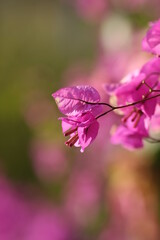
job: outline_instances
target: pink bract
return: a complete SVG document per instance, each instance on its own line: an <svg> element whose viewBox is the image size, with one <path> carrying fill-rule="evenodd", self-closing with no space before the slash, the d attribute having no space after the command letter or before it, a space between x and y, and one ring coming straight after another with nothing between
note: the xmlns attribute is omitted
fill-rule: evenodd
<svg viewBox="0 0 160 240"><path fill-rule="evenodd" d="M132 131L126 127L125 126L121 126L119 127L118 127L115 133L111 138L111 142L114 144L121 144L127 148L131 150L134 149L143 147L143 138L145 137L137 132Z"/></svg>
<svg viewBox="0 0 160 240"><path fill-rule="evenodd" d="M70 136L69 140L67 142L66 140L66 145L72 147L73 145L77 147L81 147L81 152L83 152L85 148L91 144L96 137L98 133L99 128L99 124L95 118L92 114L93 113L88 112L80 116L75 117L61 118L59 119L62 120L62 126L63 132L65 136Z"/></svg>
<svg viewBox="0 0 160 240"><path fill-rule="evenodd" d="M84 102L97 103L100 101L100 96L98 92L93 87L87 86L82 86L84 85L80 86L77 86L65 88L63 88L52 94L52 95L55 100L60 111L64 114L68 116L75 116L91 110L97 114L97 110L101 109L98 107L97 109L97 105L87 104Z"/></svg>
<svg viewBox="0 0 160 240"><path fill-rule="evenodd" d="M160 64L160 59L154 58L148 62L138 71L126 77L125 81L118 85L106 86L107 93L108 93L112 96L116 97L118 106L127 106L120 109L123 114L122 124L117 130L112 137L112 143L117 144L121 144L128 148L132 149L135 148L139 148L143 146L143 139L149 137L149 123L151 119L155 112L155 109L158 103L157 98L152 98L144 102L143 99L153 97L158 93L153 90L157 90L159 86ZM137 102L136 104L129 106L131 104Z"/></svg>
<svg viewBox="0 0 160 240"><path fill-rule="evenodd" d="M144 39L143 40L142 44L143 50L144 50L153 54L160 55L160 18L159 20L154 22L150 24L150 27Z"/></svg>
<svg viewBox="0 0 160 240"><path fill-rule="evenodd" d="M142 84L143 81L155 90L159 87L160 64L160 59L156 58L153 58L153 59L146 63L140 70L135 72L135 73L128 75L125 79L125 81L120 84L110 86L106 85L106 90L108 94L116 96L118 106L123 105L137 101L139 101L143 99L143 97L148 96L152 96L156 94L152 92L150 92L150 88L144 84ZM147 101L143 102L136 105L136 107L144 112L148 117L151 117L154 113L157 101L157 100L158 99L154 98ZM121 110L125 112L129 109L125 108Z"/></svg>
<svg viewBox="0 0 160 240"><path fill-rule="evenodd" d="M62 113L67 116L59 119L62 120L62 129L65 136L70 136L69 140L65 142L67 146L72 147L72 146L81 147L81 151L83 152L85 148L91 144L98 134L99 124L96 119L96 116L100 114L102 110L102 106L98 105L100 98L99 93L93 87L87 86L74 86L76 87L62 88L52 95L54 97L59 109Z"/></svg>

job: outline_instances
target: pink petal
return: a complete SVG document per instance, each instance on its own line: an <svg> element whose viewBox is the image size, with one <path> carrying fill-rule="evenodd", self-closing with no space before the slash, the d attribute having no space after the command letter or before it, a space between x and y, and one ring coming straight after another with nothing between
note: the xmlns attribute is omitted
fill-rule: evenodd
<svg viewBox="0 0 160 240"><path fill-rule="evenodd" d="M95 122L91 124L88 128L79 127L78 130L79 140L82 150L82 151L93 142L96 137L98 133L99 128L99 124L96 120Z"/></svg>
<svg viewBox="0 0 160 240"><path fill-rule="evenodd" d="M62 120L62 129L63 133L64 133L72 127L72 125L68 123L67 122Z"/></svg>
<svg viewBox="0 0 160 240"><path fill-rule="evenodd" d="M104 88L107 94L110 95L114 94L118 88L123 84L121 83L115 83L111 84L110 82L110 84L108 83L104 85Z"/></svg>
<svg viewBox="0 0 160 240"><path fill-rule="evenodd" d="M145 37L142 42L142 49L148 52L152 51L151 50L151 49L147 41L146 37Z"/></svg>
<svg viewBox="0 0 160 240"><path fill-rule="evenodd" d="M155 22L154 21L151 25L150 23L150 27L149 30L148 30L145 38L143 39L142 46L144 50L157 55L160 55L160 20L159 20Z"/></svg>
<svg viewBox="0 0 160 240"><path fill-rule="evenodd" d="M145 114L149 117L152 117L155 111L156 106L157 102L157 100L158 99L154 98L152 99L151 99L145 102L143 106L143 110Z"/></svg>
<svg viewBox="0 0 160 240"><path fill-rule="evenodd" d="M114 144L121 144L127 148L131 150L134 149L143 147L143 136L135 132L135 133L131 131L125 127L124 126L120 126L119 129L118 127L115 133L111 138L111 142Z"/></svg>
<svg viewBox="0 0 160 240"><path fill-rule="evenodd" d="M83 113L98 107L96 105L88 104L87 105L84 101L92 103L97 103L100 101L100 97L98 92L97 91L97 90L92 87L88 86L77 86L73 87L63 88L52 94L52 95L56 102L59 109L62 113L67 115L70 116L75 116Z"/></svg>
<svg viewBox="0 0 160 240"><path fill-rule="evenodd" d="M132 121L132 117L130 117L127 121L125 125L129 131L134 132L132 133L137 133L146 137L148 136L148 125L146 124L148 120L148 118L145 118L147 117L143 114L140 118L140 119L136 127L134 126L135 122Z"/></svg>

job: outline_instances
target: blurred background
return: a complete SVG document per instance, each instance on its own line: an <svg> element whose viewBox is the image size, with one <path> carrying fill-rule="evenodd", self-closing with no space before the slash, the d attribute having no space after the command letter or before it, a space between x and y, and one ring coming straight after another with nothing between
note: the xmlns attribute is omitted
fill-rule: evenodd
<svg viewBox="0 0 160 240"><path fill-rule="evenodd" d="M44 0L0 0L0 7L0 240L156 240L160 239L159 231L160 217L160 150L159 145L146 143L144 149L131 152L126 150L119 146L110 145L110 136L112 121L116 123L118 119L114 114L108 115L100 120L101 127L97 139L82 155L78 149L70 149L65 146L60 123L57 119L60 115L51 94L59 88L79 84L90 84L100 92L103 101L109 101L102 86L106 83L113 83L118 82L129 72L136 69L146 62L151 56L141 51L141 42L150 21L154 21L159 18L160 7L159 0Z"/></svg>

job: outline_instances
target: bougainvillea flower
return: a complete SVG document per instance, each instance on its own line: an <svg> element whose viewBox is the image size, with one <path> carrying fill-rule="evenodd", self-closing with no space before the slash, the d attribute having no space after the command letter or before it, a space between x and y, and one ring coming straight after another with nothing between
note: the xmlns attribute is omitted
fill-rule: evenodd
<svg viewBox="0 0 160 240"><path fill-rule="evenodd" d="M122 126L118 128L112 139L112 143L120 143L131 148L136 148L144 146L142 141L144 138L148 137L149 127L149 121L154 114L156 106L158 103L157 98L153 98L146 101L145 99L156 96L158 92L154 92L159 86L160 64L160 59L154 58L143 66L140 70L126 77L125 81L120 84L110 87L106 85L106 90L110 95L115 97L117 102L117 106L126 106L120 109L123 115L122 120ZM133 140L139 138L136 144ZM129 106L130 104L138 102L136 104ZM120 132L123 128L123 134ZM127 140L128 142L129 145L127 145Z"/></svg>
<svg viewBox="0 0 160 240"><path fill-rule="evenodd" d="M100 114L102 110L102 106L98 105L100 98L99 93L93 88L89 86L78 86L74 87L65 88L61 89L51 95L54 97L59 109L62 113L67 116L59 119L62 120L62 129L65 136L71 136L67 142L66 140L66 145L72 147L72 146L81 147L81 151L83 152L85 148L91 144L98 134L99 124L96 119L96 116Z"/></svg>
<svg viewBox="0 0 160 240"><path fill-rule="evenodd" d="M121 126L117 128L116 132L111 138L111 142L114 144L121 144L127 148L130 149L140 148L143 147L143 136L139 134L138 133L137 131L136 133L131 131L126 127L125 126Z"/></svg>
<svg viewBox="0 0 160 240"><path fill-rule="evenodd" d="M135 73L129 75L125 78L124 82L121 82L121 84L112 87L106 86L107 93L111 95L116 97L118 107L119 106L124 105L135 102L140 101L142 101L134 106L143 112L146 116L150 117L154 114L156 105L157 103L157 98L150 99L149 101L145 101L145 97L146 98L156 95L157 94L151 90L155 90L159 87L160 65L160 59L156 58L155 58L145 64L140 70L135 72ZM128 108L123 108L122 111L124 112L128 112Z"/></svg>
<svg viewBox="0 0 160 240"><path fill-rule="evenodd" d="M115 133L113 134L111 138L111 142L114 144L121 144L127 148L130 149L140 148L143 147L143 139L148 137L148 118L145 117L144 114L143 114L137 124L137 126L135 126L132 120L134 119L132 118L128 119L127 123L125 123L117 128Z"/></svg>
<svg viewBox="0 0 160 240"><path fill-rule="evenodd" d="M81 152L83 152L85 148L91 144L96 137L98 133L99 128L99 124L96 119L92 114L91 112L86 112L88 113L85 113L80 116L72 117L60 118L61 121L62 119L62 129L65 136L70 136L69 140L66 141L66 145L70 147L71 147L74 145L76 147L81 147Z"/></svg>
<svg viewBox="0 0 160 240"><path fill-rule="evenodd" d="M159 132L160 130L160 107L159 103L156 107L155 113L151 120L150 126L150 130L154 132Z"/></svg>
<svg viewBox="0 0 160 240"><path fill-rule="evenodd" d="M158 21L151 23L150 22L150 27L144 39L143 38L142 46L144 50L149 52L153 54L160 55L160 18Z"/></svg>

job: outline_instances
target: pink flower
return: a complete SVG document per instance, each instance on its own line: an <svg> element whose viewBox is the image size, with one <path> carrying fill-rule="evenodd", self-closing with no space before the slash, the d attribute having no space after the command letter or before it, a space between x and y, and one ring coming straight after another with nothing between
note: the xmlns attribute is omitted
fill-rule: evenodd
<svg viewBox="0 0 160 240"><path fill-rule="evenodd" d="M149 52L153 54L160 55L160 18L159 20L150 24L150 27L144 39L143 38L142 46L144 50Z"/></svg>
<svg viewBox="0 0 160 240"><path fill-rule="evenodd" d="M125 82L114 86L107 86L107 92L112 95L116 96L118 106L127 106L121 108L122 114L124 115L122 119L122 126L120 126L112 137L112 142L116 144L120 143L129 148L138 148L143 146L143 138L148 137L149 126L149 122L155 111L157 103L157 98L153 98L156 94L157 87L159 86L160 64L160 59L154 58L143 66L140 71L128 76L127 77ZM145 100L146 98L152 98L146 101ZM132 103L138 103L133 105Z"/></svg>
<svg viewBox="0 0 160 240"><path fill-rule="evenodd" d="M60 146L56 144L53 142L43 141L37 140L32 143L31 148L31 157L33 161L33 165L36 173L41 180L45 181L49 181L58 180L65 175L65 173L67 170L67 163L65 155Z"/></svg>
<svg viewBox="0 0 160 240"><path fill-rule="evenodd" d="M107 9L108 11L108 1L106 0L74 0L72 1L75 2L77 10L80 14L82 16L89 20L93 21L101 19L104 15L106 11Z"/></svg>
<svg viewBox="0 0 160 240"><path fill-rule="evenodd" d="M94 221L98 216L98 214L100 210L100 204L102 196L101 181L99 176L97 172L89 168L88 170L86 167L85 165L85 170L81 169L78 166L78 170L74 171L70 177L70 179L66 189L66 210L68 215L73 221L79 225L84 226L86 226Z"/></svg>
<svg viewBox="0 0 160 240"><path fill-rule="evenodd" d="M137 131L133 131L129 129L125 126L122 126L118 127L114 135L112 136L111 141L114 144L123 144L126 148L131 150L134 149L143 147L143 138L148 136L149 135L144 136L146 135L141 134L136 130Z"/></svg>
<svg viewBox="0 0 160 240"><path fill-rule="evenodd" d="M96 116L101 113L102 109L100 105L98 105L100 98L99 93L93 88L89 86L75 86L77 87L64 88L59 90L51 96L54 97L59 109L62 113L67 116L59 119L62 120L62 126L63 132L65 136L70 136L69 140L65 143L72 148L73 145L77 147L81 147L81 151L83 152L85 148L91 144L98 134L99 124L96 119Z"/></svg>
<svg viewBox="0 0 160 240"><path fill-rule="evenodd" d="M70 147L74 146L73 145L77 147L81 147L81 152L83 152L85 148L91 144L96 137L98 133L99 128L99 124L93 115L89 112L86 113L76 117L60 118L62 121L62 126L63 132L65 136L69 136L70 134L70 137L68 141L66 141L66 145Z"/></svg>
<svg viewBox="0 0 160 240"><path fill-rule="evenodd" d="M81 85L83 86L78 86L63 88L59 90L52 94L52 95L55 100L60 111L64 114L68 116L76 116L83 113L90 111L92 111L93 115L96 115L101 112L101 107L95 104L95 103L99 103L100 99L100 96L96 89L92 88L94 87L87 86ZM90 104L87 103L89 102Z"/></svg>
<svg viewBox="0 0 160 240"><path fill-rule="evenodd" d="M61 213L58 209L59 208L55 209L52 207L45 207L44 204L36 211L35 210L35 215L30 219L30 223L27 228L26 235L24 239L27 240L42 240L44 239L49 240L53 239L58 240L66 240L71 239L72 233L69 222L67 222L65 214Z"/></svg>

